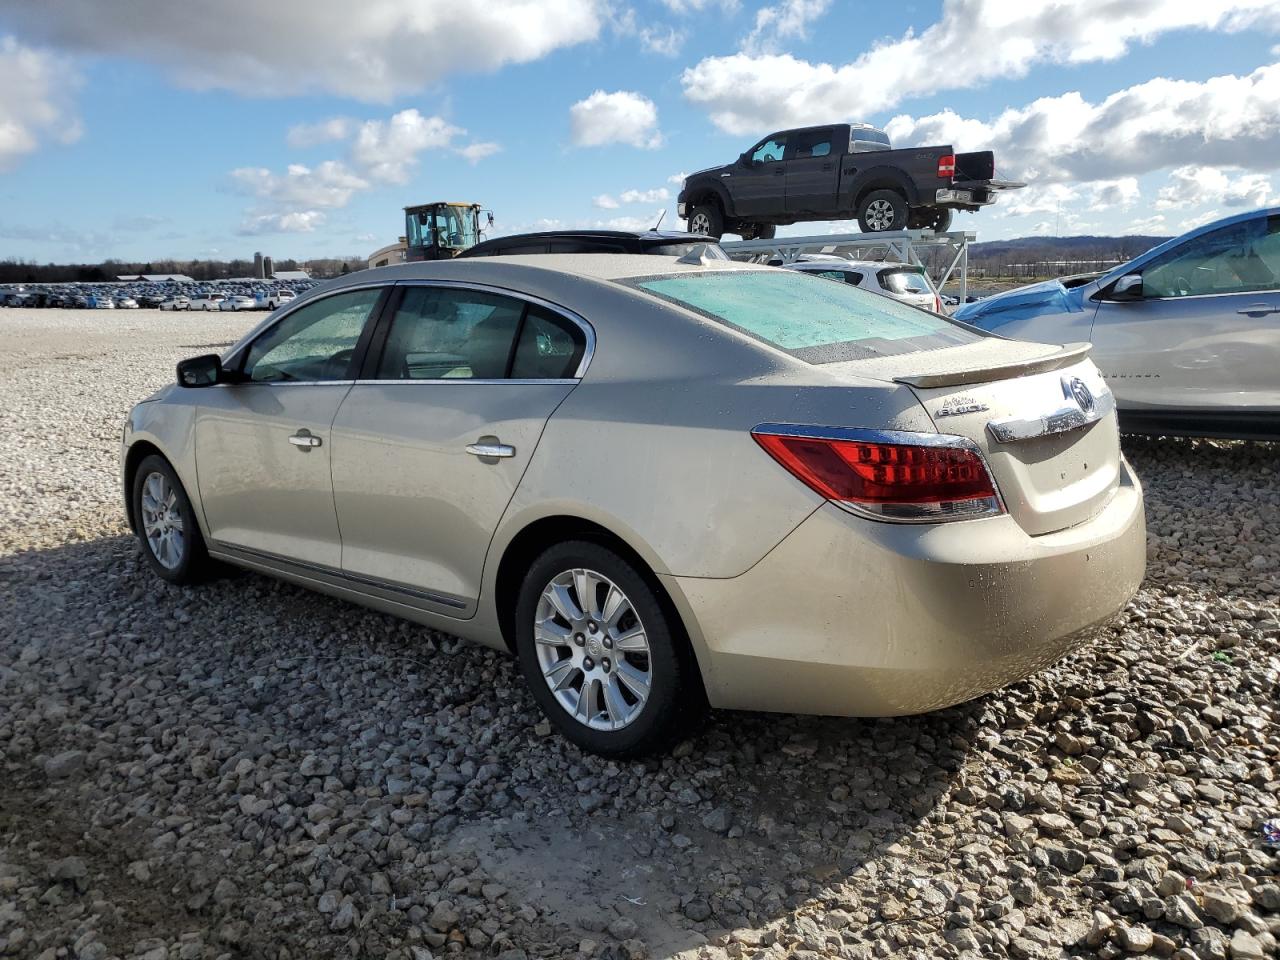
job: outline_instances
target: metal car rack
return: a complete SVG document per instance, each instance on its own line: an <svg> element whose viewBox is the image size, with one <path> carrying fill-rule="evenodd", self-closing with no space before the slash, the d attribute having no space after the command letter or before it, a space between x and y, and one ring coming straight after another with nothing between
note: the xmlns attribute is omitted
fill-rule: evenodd
<svg viewBox="0 0 1280 960"><path fill-rule="evenodd" d="M926 229L882 232L779 237L773 239L722 242L721 246L731 259L759 263L774 261L791 262L806 254L829 254L852 260L880 260L912 264L924 268L937 291L953 280L959 284L959 302L964 303L967 297L968 245L976 239L976 231L952 231L939 233Z"/></svg>

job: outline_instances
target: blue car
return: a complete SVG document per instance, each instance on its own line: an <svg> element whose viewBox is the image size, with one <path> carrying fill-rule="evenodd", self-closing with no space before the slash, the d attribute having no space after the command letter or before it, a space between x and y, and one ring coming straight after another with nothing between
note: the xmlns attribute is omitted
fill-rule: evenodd
<svg viewBox="0 0 1280 960"><path fill-rule="evenodd" d="M1175 238L1098 277L1048 281L1008 291L956 309L954 318L1010 338L1059 343L1091 341L1094 361L1100 367L1116 399L1122 430L1134 433L1280 440L1280 206L1222 219Z"/></svg>

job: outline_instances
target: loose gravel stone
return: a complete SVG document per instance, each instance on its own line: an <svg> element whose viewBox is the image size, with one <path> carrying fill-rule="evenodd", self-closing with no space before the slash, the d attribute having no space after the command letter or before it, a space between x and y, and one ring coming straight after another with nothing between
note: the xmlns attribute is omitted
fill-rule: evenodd
<svg viewBox="0 0 1280 960"><path fill-rule="evenodd" d="M124 525L118 486L118 442L127 408L169 380L178 358L222 348L258 316L5 310L6 370L0 381L0 697L0 957L197 959L318 957L439 958L851 958L855 960L1155 956L1192 960L1275 957L1280 923L1280 860L1261 840L1261 823L1280 814L1280 458L1275 445L1124 438L1148 497L1148 578L1132 603L1085 648L1044 672L973 703L924 716L876 720L723 714L662 757L623 764L577 753L541 719L509 657L254 574L235 572L195 589L169 588L149 573Z"/></svg>

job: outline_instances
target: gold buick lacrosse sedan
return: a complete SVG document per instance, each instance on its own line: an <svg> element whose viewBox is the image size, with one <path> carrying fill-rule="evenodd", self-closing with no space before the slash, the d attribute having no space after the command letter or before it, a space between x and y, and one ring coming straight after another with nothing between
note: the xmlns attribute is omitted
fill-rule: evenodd
<svg viewBox="0 0 1280 960"><path fill-rule="evenodd" d="M515 653L539 706L566 737L587 750L621 757L655 749L689 728L703 707L869 716L924 712L986 693L1053 663L1124 606L1145 573L1145 526L1141 487L1120 453L1113 399L1083 346L1012 342L895 301L792 271L708 259L689 256L559 255L409 264L354 275L316 289L276 312L226 353L182 361L176 382L133 408L123 434L123 483L129 521L155 574L173 583L195 582L217 561L240 565Z"/></svg>

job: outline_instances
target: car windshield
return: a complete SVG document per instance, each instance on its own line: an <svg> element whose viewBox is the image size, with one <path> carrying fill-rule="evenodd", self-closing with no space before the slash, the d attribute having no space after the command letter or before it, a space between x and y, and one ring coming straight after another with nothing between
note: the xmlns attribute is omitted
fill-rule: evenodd
<svg viewBox="0 0 1280 960"><path fill-rule="evenodd" d="M817 364L900 354L969 343L982 339L982 334L937 315L843 284L832 283L793 271L720 271L634 279L624 282L778 348L803 361Z"/></svg>
<svg viewBox="0 0 1280 960"><path fill-rule="evenodd" d="M878 275L883 288L891 292L899 294L931 294L932 292L922 271L914 269L899 269L882 269Z"/></svg>

